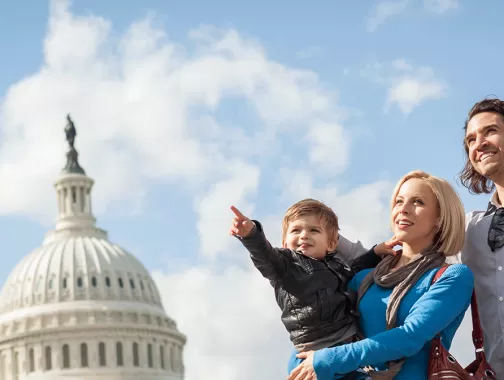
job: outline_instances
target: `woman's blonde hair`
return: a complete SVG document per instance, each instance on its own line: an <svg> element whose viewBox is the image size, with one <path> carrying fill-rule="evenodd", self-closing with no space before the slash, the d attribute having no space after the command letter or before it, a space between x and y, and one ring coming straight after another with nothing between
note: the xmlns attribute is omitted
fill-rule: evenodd
<svg viewBox="0 0 504 380"><path fill-rule="evenodd" d="M458 254L464 245L465 237L465 214L463 205L458 195L452 186L445 180L422 171L416 170L407 174L399 180L393 192L391 203L391 210L394 208L397 195L402 185L407 181L411 179L421 179L430 187L437 199L438 203L439 226L435 237L434 246L438 251L443 252L446 256L450 256ZM391 215L391 227L395 226Z"/></svg>

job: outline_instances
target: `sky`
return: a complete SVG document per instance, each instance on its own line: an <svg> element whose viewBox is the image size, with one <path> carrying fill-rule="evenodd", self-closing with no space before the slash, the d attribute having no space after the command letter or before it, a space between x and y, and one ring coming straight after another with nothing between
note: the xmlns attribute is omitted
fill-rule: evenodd
<svg viewBox="0 0 504 380"><path fill-rule="evenodd" d="M468 211L485 208L489 196L473 196L456 182L463 164L462 129L468 111L475 102L489 95L504 97L501 78L503 52L495 44L503 34L503 2L488 0L483 7L472 1L442 0L413 0L360 2L261 0L245 3L228 0L142 1L20 1L3 3L0 19L0 233L3 251L0 282L4 282L15 265L42 242L45 232L55 224L56 196L52 186L65 162L64 126L69 112L77 128L76 144L84 170L94 179L93 204L99 227L108 230L110 239L136 255L152 273L162 295L165 309L189 338L184 355L187 380L284 379L291 347L269 284L252 265L244 248L227 233L232 216L230 204L263 223L269 240L278 245L283 212L293 203L308 196L329 204L339 216L342 234L369 247L389 237L389 198L396 180L411 170L420 169L448 180L456 187ZM467 317L457 334L452 352L463 364L472 360L470 326Z"/></svg>

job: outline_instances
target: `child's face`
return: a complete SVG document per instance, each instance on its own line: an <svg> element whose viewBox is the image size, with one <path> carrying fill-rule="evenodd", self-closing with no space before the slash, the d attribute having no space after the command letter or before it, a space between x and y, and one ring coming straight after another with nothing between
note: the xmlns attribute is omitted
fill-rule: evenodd
<svg viewBox="0 0 504 380"><path fill-rule="evenodd" d="M304 215L288 223L288 225L283 246L290 249L301 252L305 255L317 259L323 259L327 253L333 251L336 247L337 243L333 242L329 245L329 237L324 227L324 224L320 217L316 215Z"/></svg>

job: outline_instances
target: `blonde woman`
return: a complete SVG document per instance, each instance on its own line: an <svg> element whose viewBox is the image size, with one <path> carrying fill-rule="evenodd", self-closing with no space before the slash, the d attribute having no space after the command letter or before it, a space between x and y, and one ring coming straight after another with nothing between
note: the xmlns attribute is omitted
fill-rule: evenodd
<svg viewBox="0 0 504 380"><path fill-rule="evenodd" d="M463 246L465 237L465 217L462 203L453 188L444 180L421 171L414 171L403 177L396 186L391 201L391 225L396 238L402 242L402 251L398 255L385 257L375 269L367 269L356 274L349 286L358 291L358 309L361 315L360 326L365 339L352 343L299 354L291 360L303 360L291 373L287 380L331 380L335 374L345 374L367 366L372 368L368 375L373 379L426 380L431 341L437 333L441 333L443 345L448 349L469 305L473 288L473 275L469 268L462 264L455 264L448 267L437 282L431 285L435 273L445 264L447 257L457 254Z"/></svg>

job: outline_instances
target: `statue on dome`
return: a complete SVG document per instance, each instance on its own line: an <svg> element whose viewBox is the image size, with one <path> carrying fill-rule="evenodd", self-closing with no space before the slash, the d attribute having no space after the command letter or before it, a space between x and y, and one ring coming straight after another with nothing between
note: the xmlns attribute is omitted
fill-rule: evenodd
<svg viewBox="0 0 504 380"><path fill-rule="evenodd" d="M67 123L65 127L66 140L69 143L70 149L74 149L74 143L76 135L76 131L75 126L70 116L70 114L67 114Z"/></svg>
<svg viewBox="0 0 504 380"><path fill-rule="evenodd" d="M79 164L78 159L78 153L74 146L75 139L76 135L76 129L74 124L69 114L67 114L67 123L65 129L66 139L69 145L69 149L67 153L67 162L62 172L68 173L81 174L85 174L85 172Z"/></svg>

